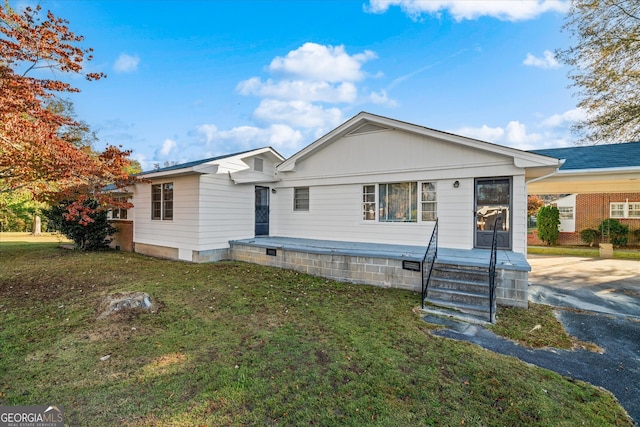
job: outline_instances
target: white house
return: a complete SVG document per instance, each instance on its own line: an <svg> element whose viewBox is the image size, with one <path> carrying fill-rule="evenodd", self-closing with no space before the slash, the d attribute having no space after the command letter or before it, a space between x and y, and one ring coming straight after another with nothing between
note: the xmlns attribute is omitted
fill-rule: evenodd
<svg viewBox="0 0 640 427"><path fill-rule="evenodd" d="M268 234L268 188L275 183L275 167L285 159L272 148L263 148L159 169L141 174L146 182L136 184L132 191L131 203L135 206L127 215L127 219L133 222L133 245L135 252L166 258L197 262L217 261L228 258L229 240L252 237L258 234ZM255 208L262 203L265 208ZM255 217L261 213L263 219Z"/></svg>
<svg viewBox="0 0 640 427"><path fill-rule="evenodd" d="M472 259L491 247L495 223L504 268L518 270L517 282L520 290L513 305L526 304L527 183L555 172L561 163L557 159L464 137L384 117L362 112L286 160L270 147L161 169L141 174L148 182L136 185L132 192L133 214L133 241L136 252L169 258L196 262L237 259L287 267L338 279L420 290L420 276L402 261L421 260L438 218L438 246L442 255ZM376 256L376 250L387 254Z"/></svg>

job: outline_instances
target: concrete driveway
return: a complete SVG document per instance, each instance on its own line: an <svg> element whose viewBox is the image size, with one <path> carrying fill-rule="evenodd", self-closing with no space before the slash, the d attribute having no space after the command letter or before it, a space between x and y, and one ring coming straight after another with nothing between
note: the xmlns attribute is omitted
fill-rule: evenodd
<svg viewBox="0 0 640 427"><path fill-rule="evenodd" d="M529 300L536 303L573 308L617 315L640 317L640 260L628 260L551 256L529 255L527 258L533 270L529 273Z"/></svg>

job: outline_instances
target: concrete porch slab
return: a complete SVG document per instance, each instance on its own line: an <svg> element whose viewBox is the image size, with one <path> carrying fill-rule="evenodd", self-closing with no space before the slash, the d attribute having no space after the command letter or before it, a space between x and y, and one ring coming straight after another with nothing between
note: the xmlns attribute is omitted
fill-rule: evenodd
<svg viewBox="0 0 640 427"><path fill-rule="evenodd" d="M422 261L427 248L423 246L401 245L376 243L310 239L270 236L261 236L253 238L233 241L239 243L259 247L280 249L319 254L328 254L352 256L361 256L401 260ZM442 263L460 265L482 267L488 267L490 259L490 249L473 249L469 250L449 248L438 248L437 261ZM531 270L530 266L525 255L500 249L497 253L497 267L504 270L527 271Z"/></svg>

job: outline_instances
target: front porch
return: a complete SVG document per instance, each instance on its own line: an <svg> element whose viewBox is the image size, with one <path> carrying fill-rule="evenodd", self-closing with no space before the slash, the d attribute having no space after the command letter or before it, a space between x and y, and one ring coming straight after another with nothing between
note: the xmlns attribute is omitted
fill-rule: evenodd
<svg viewBox="0 0 640 427"><path fill-rule="evenodd" d="M427 246L418 246L323 240L265 236L248 239L230 241L230 259L289 269L340 281L362 284L405 289L420 293L422 288L421 265ZM498 249L497 256L496 281L496 300L499 305L527 307L527 294L529 265L524 254ZM447 248L438 248L436 264L454 267L471 267L488 268L491 250L485 249L466 250Z"/></svg>

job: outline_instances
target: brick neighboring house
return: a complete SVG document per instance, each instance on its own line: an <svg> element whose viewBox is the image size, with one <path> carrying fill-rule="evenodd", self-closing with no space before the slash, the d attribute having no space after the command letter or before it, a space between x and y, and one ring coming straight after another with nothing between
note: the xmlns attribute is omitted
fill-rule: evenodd
<svg viewBox="0 0 640 427"><path fill-rule="evenodd" d="M559 199L552 203L560 210L561 220L558 245L584 245L580 237L580 231L588 228L597 230L604 219L611 218L617 219L622 224L628 226L630 230L629 239L629 245L640 245L639 241L634 236L632 232L640 229L640 192L635 193L607 193L573 194ZM528 235L528 245L544 245L535 232Z"/></svg>
<svg viewBox="0 0 640 427"><path fill-rule="evenodd" d="M559 245L584 245L580 237L580 231L589 228L597 230L603 219L614 218L630 228L629 245L640 245L632 232L640 228L640 141L620 144L569 147L554 149L534 150L532 152L566 160L554 176L537 183L529 185L529 194L541 194L574 193L556 200L552 203L560 209L561 218ZM544 244L537 237L537 233L529 233L528 244L533 245Z"/></svg>

